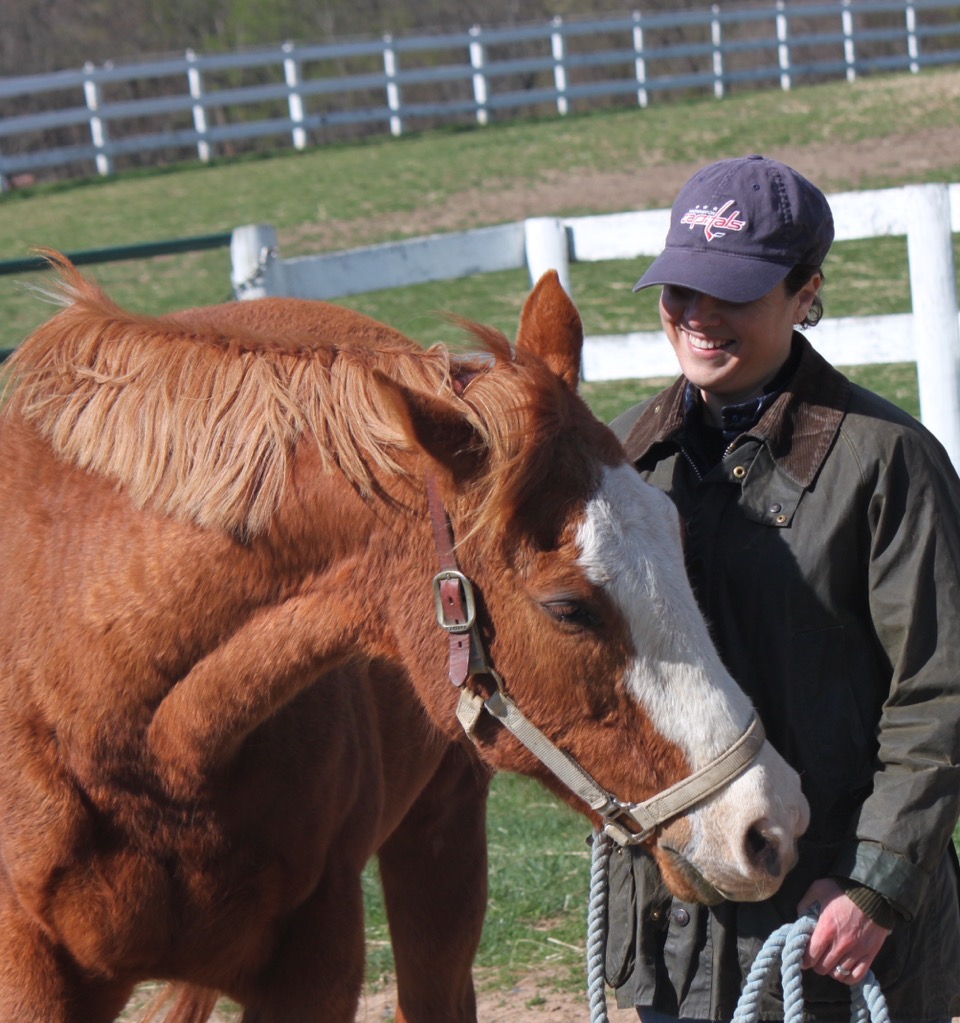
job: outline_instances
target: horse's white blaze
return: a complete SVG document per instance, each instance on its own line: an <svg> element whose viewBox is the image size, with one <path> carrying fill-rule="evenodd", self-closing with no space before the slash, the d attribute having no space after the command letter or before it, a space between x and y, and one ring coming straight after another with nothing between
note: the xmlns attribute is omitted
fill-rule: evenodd
<svg viewBox="0 0 960 1023"><path fill-rule="evenodd" d="M631 466L606 469L600 488L589 504L579 538L582 566L593 583L603 586L617 604L631 632L635 653L626 682L656 730L683 750L693 771L713 759L742 734L751 716L751 704L723 666L695 600L684 567L678 517L671 499L643 481ZM794 841L807 824L807 809L796 774L767 742L750 768L687 818L683 855L722 892L726 885L740 886L759 869L750 861L747 832L758 825L768 839L779 845L789 868L794 854Z"/></svg>

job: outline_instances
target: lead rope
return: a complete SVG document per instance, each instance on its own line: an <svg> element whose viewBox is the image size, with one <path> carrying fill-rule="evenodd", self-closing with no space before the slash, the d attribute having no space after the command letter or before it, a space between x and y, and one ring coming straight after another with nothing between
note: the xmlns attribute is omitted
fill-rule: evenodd
<svg viewBox="0 0 960 1023"><path fill-rule="evenodd" d="M758 1023L760 1008L760 997L777 961L780 960L784 1003L784 1023L803 1023L804 1013L801 967L803 957L817 918L808 914L775 930L764 943L750 970L731 1023ZM609 1023L607 1009L604 977L608 895L608 869L614 841L602 832L594 832L592 839L591 871L587 934L588 993L591 1023ZM875 975L869 970L863 981L851 986L851 1023L891 1023L886 1001Z"/></svg>
<svg viewBox="0 0 960 1023"><path fill-rule="evenodd" d="M801 969L802 960L810 937L816 924L816 916L807 914L796 921L783 925L771 934L761 949L749 973L731 1023L755 1023L759 1018L760 996L777 960L781 959L781 970L784 1004L784 1023L803 1023L803 999ZM851 986L851 1023L890 1023L889 1014L885 999L874 974L869 970L863 981Z"/></svg>
<svg viewBox="0 0 960 1023"><path fill-rule="evenodd" d="M587 930L588 993L591 1023L608 1023L608 1018L605 989L605 955L608 921L607 917L609 864L614 843L613 839L603 831L595 831L592 837L591 872Z"/></svg>

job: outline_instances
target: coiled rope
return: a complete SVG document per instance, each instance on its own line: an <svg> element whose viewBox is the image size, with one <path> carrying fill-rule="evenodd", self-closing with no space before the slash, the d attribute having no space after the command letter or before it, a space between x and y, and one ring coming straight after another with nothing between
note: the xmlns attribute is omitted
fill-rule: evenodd
<svg viewBox="0 0 960 1023"><path fill-rule="evenodd" d="M784 1004L784 1023L803 1023L804 1013L801 966L805 950L816 923L816 916L808 914L793 922L782 925L769 936L758 954L748 975L731 1023L758 1023L761 996L777 962L780 961ZM604 976L606 938L607 932L608 870L614 841L600 831L592 835L591 873L587 939L588 992L591 1023L608 1023ZM888 1007L873 972L869 970L863 981L851 986L851 1023L890 1023Z"/></svg>

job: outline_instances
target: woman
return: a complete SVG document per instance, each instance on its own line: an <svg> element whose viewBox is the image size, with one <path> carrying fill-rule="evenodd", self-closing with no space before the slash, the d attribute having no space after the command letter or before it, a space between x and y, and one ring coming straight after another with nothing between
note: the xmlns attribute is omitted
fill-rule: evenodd
<svg viewBox="0 0 960 1023"><path fill-rule="evenodd" d="M794 170L773 160L753 156L711 164L694 175L677 197L664 250L634 289L659 285L661 321L684 375L663 393L622 415L613 425L640 473L673 498L684 522L689 576L727 667L755 702L771 741L800 773L812 815L798 863L774 898L761 903L680 904L663 889L653 860L642 852L617 852L612 861L607 975L621 1006L635 1005L642 1019L730 1019L751 963L771 931L813 908L820 913L805 956L804 995L809 1019L850 1020L849 987L874 970L895 1020L947 1019L960 1014L960 912L957 858L951 839L960 805L960 482L940 444L912 417L848 380L823 360L796 329L819 320L822 265L833 239L833 220L824 194ZM761 1019L783 1018L782 993L774 983L761 1003Z"/></svg>

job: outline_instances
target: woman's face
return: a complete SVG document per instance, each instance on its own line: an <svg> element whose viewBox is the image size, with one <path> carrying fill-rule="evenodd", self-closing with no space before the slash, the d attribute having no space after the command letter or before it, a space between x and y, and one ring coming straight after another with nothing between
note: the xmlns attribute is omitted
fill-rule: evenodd
<svg viewBox="0 0 960 1023"><path fill-rule="evenodd" d="M727 302L692 290L672 285L663 286L660 301L660 314L664 330L676 354L682 373L699 389L712 416L718 421L720 408L758 396L789 357L793 327L804 320L823 280L817 273L797 294L789 295L783 282L758 299L745 303Z"/></svg>

